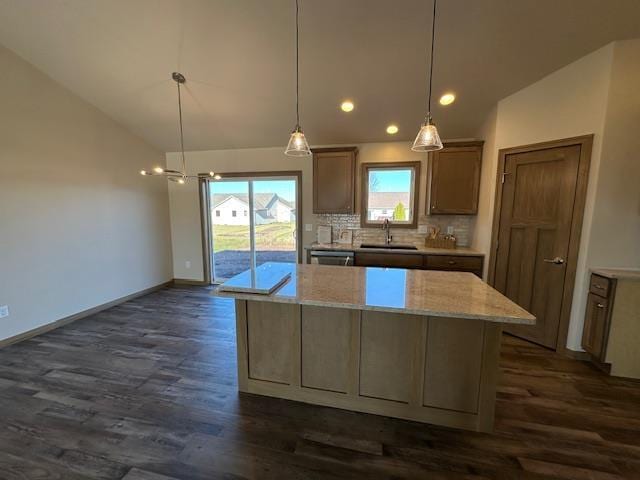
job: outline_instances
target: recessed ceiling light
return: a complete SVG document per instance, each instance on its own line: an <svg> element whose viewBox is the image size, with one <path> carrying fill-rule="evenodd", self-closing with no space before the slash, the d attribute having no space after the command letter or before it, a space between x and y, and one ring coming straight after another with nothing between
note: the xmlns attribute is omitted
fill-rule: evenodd
<svg viewBox="0 0 640 480"><path fill-rule="evenodd" d="M444 93L440 98L439 103L444 106L449 105L454 102L456 97L453 93Z"/></svg>
<svg viewBox="0 0 640 480"><path fill-rule="evenodd" d="M389 125L386 129L386 131L387 133L392 135L397 133L399 129L398 128L396 125Z"/></svg>
<svg viewBox="0 0 640 480"><path fill-rule="evenodd" d="M341 107L342 111L346 112L350 112L354 109L354 105L353 102L349 101L344 101L341 105Z"/></svg>

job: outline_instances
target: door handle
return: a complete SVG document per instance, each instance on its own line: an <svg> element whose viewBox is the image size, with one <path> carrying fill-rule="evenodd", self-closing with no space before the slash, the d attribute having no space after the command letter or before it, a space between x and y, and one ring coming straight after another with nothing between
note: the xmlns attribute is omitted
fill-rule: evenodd
<svg viewBox="0 0 640 480"><path fill-rule="evenodd" d="M564 264L565 260L563 258L559 257L556 257L552 259L544 259L543 261L546 263L550 263L558 265L560 265Z"/></svg>

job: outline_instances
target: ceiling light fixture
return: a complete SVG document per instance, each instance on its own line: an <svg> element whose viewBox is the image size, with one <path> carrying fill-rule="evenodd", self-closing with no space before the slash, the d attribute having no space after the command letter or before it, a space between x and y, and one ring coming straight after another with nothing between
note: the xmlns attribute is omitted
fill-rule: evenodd
<svg viewBox="0 0 640 480"><path fill-rule="evenodd" d="M307 156L311 154L311 151L300 124L299 111L299 9L298 0L295 0L295 20L296 24L295 33L296 45L295 49L296 59L296 124L292 132L287 146L284 153L289 156Z"/></svg>
<svg viewBox="0 0 640 480"><path fill-rule="evenodd" d="M441 105L446 106L452 104L455 100L456 96L452 93L445 93L440 97L439 102Z"/></svg>
<svg viewBox="0 0 640 480"><path fill-rule="evenodd" d="M193 178L198 179L205 178L219 180L223 177L212 171L207 174L187 175L186 170L186 164L184 146L183 123L182 116L181 87L186 81L185 77L180 72L172 72L172 79L177 83L178 99L179 123L180 145L180 151L182 163L182 171L168 169L158 166L154 167L152 171L142 170L139 173L144 176L164 176L169 180L181 184L185 184L188 179Z"/></svg>
<svg viewBox="0 0 640 480"><path fill-rule="evenodd" d="M353 111L354 107L354 106L353 102L349 101L344 101L341 105L341 107L342 111L347 112L347 113Z"/></svg>
<svg viewBox="0 0 640 480"><path fill-rule="evenodd" d="M393 135L397 133L399 129L398 128L396 125L390 125L386 128L386 132L389 134Z"/></svg>
<svg viewBox="0 0 640 480"><path fill-rule="evenodd" d="M430 68L429 75L428 100L428 110L426 118L419 131L412 146L411 150L421 152L428 152L442 149L443 145L440 138L436 126L432 123L431 110L432 82L433 76L434 47L435 39L436 4L438 0L433 0L433 13L432 20L431 43Z"/></svg>

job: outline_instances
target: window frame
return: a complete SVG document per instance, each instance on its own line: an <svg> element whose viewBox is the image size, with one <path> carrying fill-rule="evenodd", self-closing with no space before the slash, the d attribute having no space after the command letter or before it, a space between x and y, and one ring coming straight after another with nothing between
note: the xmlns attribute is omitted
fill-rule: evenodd
<svg viewBox="0 0 640 480"><path fill-rule="evenodd" d="M418 214L420 191L420 183L421 179L420 175L421 165L421 161L414 161L410 162L384 162L362 163L360 172L361 180L361 201L360 216L362 228L378 228L382 226L383 221L372 221L368 219L368 197L369 191L368 187L369 181L369 172L372 170L400 170L413 169L412 186L412 198L410 201L410 205L412 213L412 218L410 222L405 222L401 223L390 220L390 225L394 228L417 228L418 222Z"/></svg>

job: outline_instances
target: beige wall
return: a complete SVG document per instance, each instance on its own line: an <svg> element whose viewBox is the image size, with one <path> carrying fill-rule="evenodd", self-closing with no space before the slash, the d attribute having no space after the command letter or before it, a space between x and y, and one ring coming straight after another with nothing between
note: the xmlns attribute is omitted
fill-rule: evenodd
<svg viewBox="0 0 640 480"><path fill-rule="evenodd" d="M473 246L485 253L489 253L498 153L499 149L589 134L595 134L583 227L567 346L579 351L583 321L589 268L596 266L640 267L640 200L639 141L637 133L640 129L637 86L640 79L640 41L610 44L557 71L532 85L500 101L493 115L487 119L478 135L486 139L479 210Z"/></svg>
<svg viewBox="0 0 640 480"><path fill-rule="evenodd" d="M0 320L0 339L8 338L73 314L164 282L172 278L167 186L163 182L151 182L137 174L141 168L164 161L164 155L128 132L96 109L62 87L8 50L0 47L0 189L0 305L9 305L10 316Z"/></svg>
<svg viewBox="0 0 640 480"><path fill-rule="evenodd" d="M303 245L307 245L315 241L315 217L312 212L312 157L285 157L283 147L187 152L187 168L190 173L200 173L212 171L221 173L230 172L275 171L300 170L302 174L303 213L302 220L304 224L313 224L313 230L309 232L303 228ZM201 228L197 183L193 182L185 185L170 184L171 220L171 228L173 251L173 267L176 278L196 280L203 280ZM359 144L358 162L414 161L419 159L422 163L420 192L426 192L426 155L410 151L411 144L406 142ZM167 153L167 165L171 168L180 168L179 157L174 153ZM424 213L424 196L419 198L420 206L420 213ZM191 267L187 269L186 262L191 262ZM283 142L287 140L286 131Z"/></svg>

